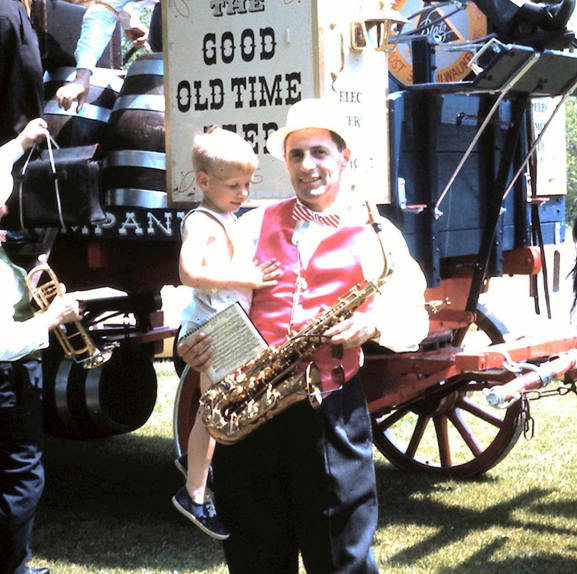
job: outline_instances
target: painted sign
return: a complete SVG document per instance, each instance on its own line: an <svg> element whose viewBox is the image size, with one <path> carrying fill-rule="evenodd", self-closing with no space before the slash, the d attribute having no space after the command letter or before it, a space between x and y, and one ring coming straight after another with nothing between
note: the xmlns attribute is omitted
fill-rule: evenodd
<svg viewBox="0 0 577 574"><path fill-rule="evenodd" d="M165 91L167 99L167 165L170 206L188 205L200 201L201 193L195 184L191 156L193 137L215 124L236 132L252 144L260 159L251 196L252 203L293 196L283 162L272 157L266 150L266 141L269 134L284 124L289 106L304 98L323 97L337 102L350 127L352 158L349 172L351 185L361 186L375 199L383 201L388 195L386 107L388 80L386 54L368 47L363 51L351 51L350 46L350 22L361 13L361 0L212 0L194 2L190 0L169 0L164 14L165 62Z"/></svg>
<svg viewBox="0 0 577 574"><path fill-rule="evenodd" d="M403 30L403 37L389 58L389 67L391 75L402 85L411 85L413 81L413 65L410 39L419 36L427 36L436 44L436 63L435 82L455 82L464 79L470 72L468 64L475 54L470 51L453 49L459 44L478 40L487 34L487 20L474 3L426 3L421 0L395 0L395 8L410 20Z"/></svg>

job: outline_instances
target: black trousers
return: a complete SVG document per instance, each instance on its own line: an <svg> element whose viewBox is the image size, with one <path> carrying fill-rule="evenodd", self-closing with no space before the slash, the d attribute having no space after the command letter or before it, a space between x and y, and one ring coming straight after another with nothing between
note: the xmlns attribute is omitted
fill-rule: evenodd
<svg viewBox="0 0 577 574"><path fill-rule="evenodd" d="M35 514L44 486L44 472L42 464L42 408L41 403L42 381L41 361L29 360L30 361L0 362L0 574L20 574L30 557L30 538Z"/></svg>
<svg viewBox="0 0 577 574"><path fill-rule="evenodd" d="M306 401L293 406L235 445L228 446L218 445L213 462L217 509L221 518L231 530L231 537L223 543L229 571L233 574L296 574L298 570L298 555L300 550L308 574L372 574L379 572L371 548L372 537L376 529L378 513L370 420L365 398L359 381L356 377L341 390L326 396L320 409L314 410Z"/></svg>

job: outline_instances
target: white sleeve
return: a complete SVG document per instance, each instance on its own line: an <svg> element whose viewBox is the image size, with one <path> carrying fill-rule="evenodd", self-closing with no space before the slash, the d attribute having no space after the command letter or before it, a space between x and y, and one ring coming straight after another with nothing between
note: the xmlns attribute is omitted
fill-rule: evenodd
<svg viewBox="0 0 577 574"><path fill-rule="evenodd" d="M105 4L111 7L113 11L100 3L98 4L92 4L83 17L81 35L78 41L75 53L77 68L89 69L93 73L97 63L111 39L118 21L118 15L131 0L106 0Z"/></svg>
<svg viewBox="0 0 577 574"><path fill-rule="evenodd" d="M412 351L416 350L420 342L427 336L429 328L429 318L425 306L424 292L426 288L426 280L419 266L410 254L406 243L400 231L388 220L383 220L383 235L386 249L390 254L389 264L393 269L392 273L382 286L375 299L373 308L377 318L377 327L380 332L379 344L395 352Z"/></svg>
<svg viewBox="0 0 577 574"><path fill-rule="evenodd" d="M382 224L383 229L382 233L386 248L390 255L389 265L393 265L393 272L381 288L374 301L373 310L377 317L376 326L381 334L377 343L395 352L412 351L417 349L420 342L427 336L429 328L429 318L425 306L424 292L426 288L426 280L418 264L411 256L406 243L401 233L390 221L383 219ZM255 253L262 226L265 207L251 210L238 219L241 233L251 240ZM370 235L366 247L360 255L366 278L374 278L380 274L382 266L379 256L381 252L375 235Z"/></svg>
<svg viewBox="0 0 577 574"><path fill-rule="evenodd" d="M41 315L32 318L27 321L19 322L14 322L14 302L20 299L20 294L14 280L14 275L9 266L0 261L0 284L2 288L2 297L0 301L0 361L14 361L26 356L33 351L47 347L49 343L48 326L47 319Z"/></svg>
<svg viewBox="0 0 577 574"><path fill-rule="evenodd" d="M0 332L0 361L15 361L26 356L32 352L39 349L47 348L49 344L48 329L46 321L41 315L23 322L14 322L12 317L8 318L0 311L0 320L3 326Z"/></svg>
<svg viewBox="0 0 577 574"><path fill-rule="evenodd" d="M11 172L14 163L24 154L24 150L20 144L15 138L0 146L0 170L3 172L7 171Z"/></svg>

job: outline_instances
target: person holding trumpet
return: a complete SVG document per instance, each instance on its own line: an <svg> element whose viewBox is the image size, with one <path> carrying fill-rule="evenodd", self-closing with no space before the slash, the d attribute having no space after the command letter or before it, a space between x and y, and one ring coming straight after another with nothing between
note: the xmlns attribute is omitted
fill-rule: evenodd
<svg viewBox="0 0 577 574"><path fill-rule="evenodd" d="M44 312L35 316L32 308L24 270L11 263L0 242L0 283L2 296L0 300L0 574L49 574L48 568L31 568L26 565L31 558L30 539L35 514L44 486L44 472L42 462L42 370L39 351L49 345L49 332L63 324L80 320L79 302L70 295L64 294L55 298ZM12 166L33 143L48 135L46 122L42 119L34 119L28 123L18 136L0 147L0 219L6 212L6 203L13 189Z"/></svg>

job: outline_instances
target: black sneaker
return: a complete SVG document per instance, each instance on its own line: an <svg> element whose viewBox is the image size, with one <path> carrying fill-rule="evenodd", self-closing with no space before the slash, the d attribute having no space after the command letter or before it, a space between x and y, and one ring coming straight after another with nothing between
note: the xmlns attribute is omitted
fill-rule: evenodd
<svg viewBox="0 0 577 574"><path fill-rule="evenodd" d="M224 540L230 536L230 532L221 522L216 515L216 511L212 503L206 503L202 504L194 502L188 493L186 487L182 487L172 499L175 508L191 521L204 532L215 539Z"/></svg>

